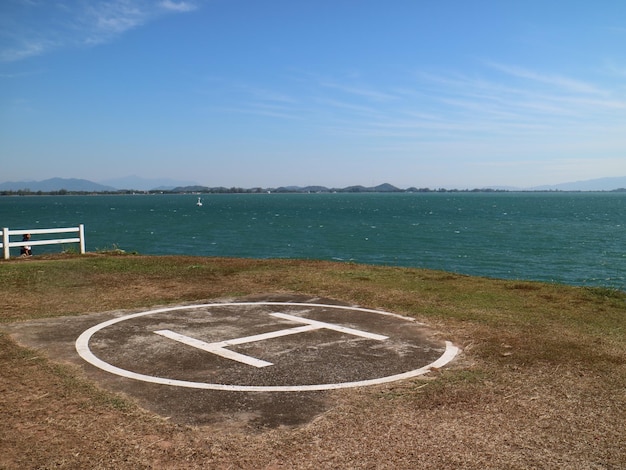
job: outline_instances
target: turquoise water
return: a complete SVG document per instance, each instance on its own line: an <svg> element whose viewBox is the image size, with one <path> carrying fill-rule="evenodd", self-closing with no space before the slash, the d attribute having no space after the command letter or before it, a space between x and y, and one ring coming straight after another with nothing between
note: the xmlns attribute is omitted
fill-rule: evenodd
<svg viewBox="0 0 626 470"><path fill-rule="evenodd" d="M85 224L87 251L116 247L145 254L183 254L230 257L324 259L383 265L421 267L497 278L537 280L577 285L606 286L626 290L626 193L450 193L338 194L224 194L203 196L204 206L196 207L197 195L59 196L0 197L0 226L15 229L66 227ZM35 253L60 251L60 246L36 247Z"/></svg>

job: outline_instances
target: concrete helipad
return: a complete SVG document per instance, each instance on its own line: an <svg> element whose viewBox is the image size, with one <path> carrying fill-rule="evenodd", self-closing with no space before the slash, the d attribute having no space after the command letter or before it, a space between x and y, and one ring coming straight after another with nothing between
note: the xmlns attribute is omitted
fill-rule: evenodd
<svg viewBox="0 0 626 470"><path fill-rule="evenodd" d="M445 365L457 355L457 348L424 325L393 313L342 304L332 300L289 297L266 296L225 302L221 301L121 312L114 312L5 325L12 336L24 345L45 351L50 358L76 364L103 387L130 395L145 407L180 422L198 424L214 422L230 422L235 425L271 426L299 424L322 412L328 404L330 390L372 386L415 377Z"/></svg>

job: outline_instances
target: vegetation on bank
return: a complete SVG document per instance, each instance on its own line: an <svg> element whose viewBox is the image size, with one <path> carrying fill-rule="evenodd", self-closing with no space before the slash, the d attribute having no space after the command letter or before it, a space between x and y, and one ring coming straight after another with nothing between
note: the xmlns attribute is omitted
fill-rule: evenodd
<svg viewBox="0 0 626 470"><path fill-rule="evenodd" d="M404 190L399 189L393 190L379 190L359 186L339 189L319 188L321 187L303 188L286 187L270 188L213 187L193 186L195 187L176 188L169 190L162 189L146 190L88 191L78 191L62 189L55 191L32 191L28 189L14 190L0 190L0 196L67 195L93 195L97 194L106 195L156 194L259 194L274 193L287 194L310 193L435 193L482 192L507 192L506 190L485 188L481 189L450 189L440 188L436 189L424 188L411 188Z"/></svg>
<svg viewBox="0 0 626 470"><path fill-rule="evenodd" d="M93 191L60 189L56 191L32 191L28 188L16 190L0 190L0 196L75 195L120 195L143 194L263 194L267 193L290 194L313 193L435 193L483 193L530 192L547 193L614 192L626 192L626 188L620 188L608 191L536 190L517 190L486 188L463 189L429 188L414 188L401 189L391 186L382 185L378 187L351 186L344 188L328 188L319 186L266 188L216 187L195 186L174 188L169 190L162 189L144 190L134 190L126 189L111 191Z"/></svg>
<svg viewBox="0 0 626 470"><path fill-rule="evenodd" d="M55 299L73 306L70 311L80 313L85 311L79 300L90 297L90 292L101 288L97 280L105 277L107 286L125 291L131 283L173 283L177 289L167 289L157 300L151 295L145 297L116 295L106 304L105 308L128 308L125 301L132 300L133 307L142 303L190 301L211 297L251 295L261 290L279 291L342 298L346 301L375 307L383 307L416 317L459 318L493 322L506 316L508 325L514 323L543 325L547 315L564 320L583 315L591 324L606 320L589 309L599 300L608 304L604 307L616 307L619 314L614 320L626 320L626 293L616 289L597 287L574 287L530 281L491 279L425 269L377 266L315 260L214 258L187 256L145 256L129 253L114 246L81 256L71 252L0 262L0 295L17 300L22 299L35 308L23 313L31 318L69 313L64 307L59 313L49 307L47 300ZM41 305L36 300L36 294L47 294ZM3 315L0 321L28 318L11 318ZM29 296L22 297L21 292L30 292ZM470 312L483 312L476 317Z"/></svg>

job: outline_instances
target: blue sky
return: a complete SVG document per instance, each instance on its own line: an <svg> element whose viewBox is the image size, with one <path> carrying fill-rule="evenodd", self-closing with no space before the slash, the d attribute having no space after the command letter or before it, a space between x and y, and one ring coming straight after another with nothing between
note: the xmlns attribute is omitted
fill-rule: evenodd
<svg viewBox="0 0 626 470"><path fill-rule="evenodd" d="M168 177L213 186L265 187L317 184L336 187L390 183L400 187L469 188L498 185L524 187L626 175L626 2L619 0L580 1L344 0L107 0L1 0L0 13L0 181L35 181L56 176L102 181L133 174L148 178Z"/></svg>

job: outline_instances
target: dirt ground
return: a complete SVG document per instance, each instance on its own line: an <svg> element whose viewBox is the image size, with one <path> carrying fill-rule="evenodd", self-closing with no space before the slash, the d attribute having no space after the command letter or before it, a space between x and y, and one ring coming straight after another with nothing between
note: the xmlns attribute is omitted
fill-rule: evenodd
<svg viewBox="0 0 626 470"><path fill-rule="evenodd" d="M404 271L309 263L271 266L249 277L250 266L224 261L220 268L228 275L228 288L223 288L214 269L201 292L191 292L179 275L141 275L82 271L66 286L45 262L33 269L59 283L57 294L44 298L33 289L31 299L16 296L12 285L0 288L5 324L0 326L0 420L0 469L214 468L219 469L345 468L366 469L529 469L626 469L626 361L623 298L605 299L549 286L472 279L451 275L411 271L411 288L403 288ZM316 295L343 303L391 311L422 310L426 313L417 319L462 349L453 362L424 376L382 385L271 397L267 394L236 392L226 407L215 398L219 392L205 392L202 407L211 412L195 423L149 409L144 398L124 391L123 378L111 378L107 385L95 379L98 373L52 351L22 344L10 325L17 322L44 321L58 322L62 314L78 310L93 314L110 313L122 296L125 312L136 312L139 304L152 307L164 304L163 292L179 291L172 300L178 302L263 299L294 294L294 282ZM594 326L582 317L602 314L613 319L609 330ZM540 310L546 302L554 307L541 312L543 321L519 320L522 311ZM477 296L497 305L492 309L472 304ZM562 326L564 317L576 317L578 328ZM166 387L148 392L155 398L170 393ZM503 295L507 305L518 302L523 308L503 306L495 295ZM95 296L104 310L90 309ZM194 401L195 390L187 390L185 400ZM67 299L78 283L82 293ZM53 311L46 321L38 312ZM81 323L87 320L77 313L70 313ZM454 302L464 302L464 309L456 309ZM224 296L233 291L242 292L240 296ZM282 279L288 271L292 285ZM389 294L372 297L386 288ZM221 262L212 259L212 269ZM193 260L195 267L206 262ZM428 314L440 309L444 314Z"/></svg>
<svg viewBox="0 0 626 470"><path fill-rule="evenodd" d="M198 425L217 424L230 427L270 428L305 424L331 406L327 391L361 381L391 380L390 376L418 371L440 359L446 351L446 344L424 325L405 317L352 308L332 300L290 295L254 296L254 301L218 302L173 306L130 313L122 311L12 323L1 327L22 346L39 351L55 362L73 365L100 387L132 398L142 406L178 424ZM377 331L388 336L383 340L369 339L323 328L309 330L300 323L295 323L297 333L228 346L228 351L241 351L246 359L254 358L250 354L272 360L269 367L256 367L171 341L153 333L167 325L198 338L222 340L276 332L285 332L294 326L294 321L272 318L273 311L285 316L291 312L308 321L330 320L329 326L359 326L357 333ZM123 367L120 373L95 367L77 353L77 338L84 337L85 330L112 322L116 322L90 334L87 351L108 366ZM130 378L120 374L133 374L144 372L145 380ZM169 385L170 380L183 380L182 385ZM317 386L322 390L307 390Z"/></svg>

